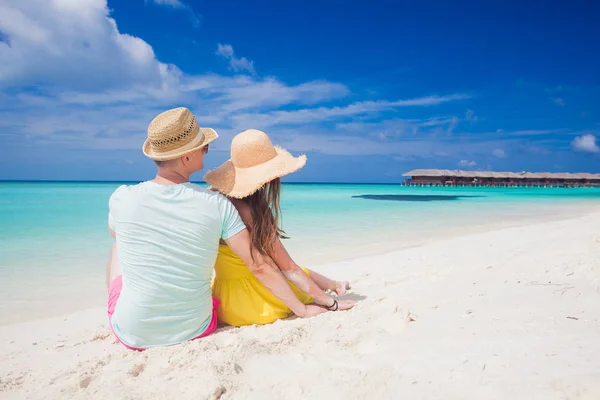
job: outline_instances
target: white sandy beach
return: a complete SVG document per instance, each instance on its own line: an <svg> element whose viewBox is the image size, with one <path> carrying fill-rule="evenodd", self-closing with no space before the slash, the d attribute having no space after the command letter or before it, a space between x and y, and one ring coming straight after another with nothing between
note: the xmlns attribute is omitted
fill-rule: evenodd
<svg viewBox="0 0 600 400"><path fill-rule="evenodd" d="M104 309L95 309L73 315L0 327L0 399L262 399L545 399L600 399L600 213L557 222L545 222L449 239L378 256L331 264L316 269L332 277L352 281L351 297L360 301L352 311L325 314L315 318L286 320L267 326L222 329L207 338L177 346L138 353L126 350L110 336Z"/></svg>

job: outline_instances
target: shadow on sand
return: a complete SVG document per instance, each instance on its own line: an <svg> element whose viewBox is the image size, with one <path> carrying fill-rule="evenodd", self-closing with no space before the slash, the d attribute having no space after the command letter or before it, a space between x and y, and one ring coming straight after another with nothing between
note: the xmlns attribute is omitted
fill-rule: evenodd
<svg viewBox="0 0 600 400"><path fill-rule="evenodd" d="M352 300L358 302L359 302L368 298L366 297L368 296L356 293L346 293L346 294L342 296L334 297L338 300Z"/></svg>
<svg viewBox="0 0 600 400"><path fill-rule="evenodd" d="M384 195L372 195L368 194L366 195L360 195L352 196L352 198L358 198L372 200L401 201L399 202L423 202L446 201L453 201L462 199L467 198L475 198L486 197L484 196L460 195Z"/></svg>

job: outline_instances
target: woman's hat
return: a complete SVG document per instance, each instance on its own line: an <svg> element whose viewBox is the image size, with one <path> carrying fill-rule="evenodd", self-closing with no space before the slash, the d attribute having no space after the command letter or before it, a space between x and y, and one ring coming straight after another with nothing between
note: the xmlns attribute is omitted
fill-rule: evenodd
<svg viewBox="0 0 600 400"><path fill-rule="evenodd" d="M231 159L205 175L204 180L224 195L235 198L244 198L254 193L264 185L272 180L294 172L303 167L306 162L306 155L295 157L285 150L277 146L274 146L268 136L262 131L251 129L240 133L234 137L231 146Z"/></svg>
<svg viewBox="0 0 600 400"><path fill-rule="evenodd" d="M167 110L155 117L148 126L148 137L143 146L143 151L145 155L154 160L161 161L172 160L197 150L203 147L216 139L218 135L212 128L200 128L197 123L196 119L190 110L184 107Z"/></svg>

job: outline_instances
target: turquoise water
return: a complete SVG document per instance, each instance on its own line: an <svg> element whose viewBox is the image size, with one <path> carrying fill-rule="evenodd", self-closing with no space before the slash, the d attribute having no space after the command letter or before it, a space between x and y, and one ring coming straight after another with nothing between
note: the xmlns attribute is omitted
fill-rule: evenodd
<svg viewBox="0 0 600 400"><path fill-rule="evenodd" d="M562 217L584 212L600 204L600 189L524 188L417 188L387 185L284 184L282 197L283 227L291 238L286 244L294 258L302 265L313 265L415 245L444 236L499 226L520 224L533 219ZM103 305L105 296L104 269L111 241L107 228L107 202L112 191L122 183L28 182L0 182L0 280L3 286L3 297L0 301L0 324L46 315L52 315Z"/></svg>

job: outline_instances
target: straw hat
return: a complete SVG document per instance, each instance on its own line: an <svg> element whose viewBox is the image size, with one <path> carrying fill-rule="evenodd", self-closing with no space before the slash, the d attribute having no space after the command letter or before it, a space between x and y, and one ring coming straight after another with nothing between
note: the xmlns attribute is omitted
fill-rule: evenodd
<svg viewBox="0 0 600 400"><path fill-rule="evenodd" d="M213 141L218 137L217 133L211 128L200 128L197 123L196 119L190 110L184 107L167 110L155 117L148 126L148 137L143 146L143 151L145 155L154 160L161 161L172 160L199 149Z"/></svg>
<svg viewBox="0 0 600 400"><path fill-rule="evenodd" d="M205 175L204 180L224 195L235 198L244 198L254 193L267 183L274 179L291 173L303 167L306 162L306 155L295 157L285 150L277 146L274 146L268 136L262 131L251 129L240 133L234 137L231 146L231 159Z"/></svg>

